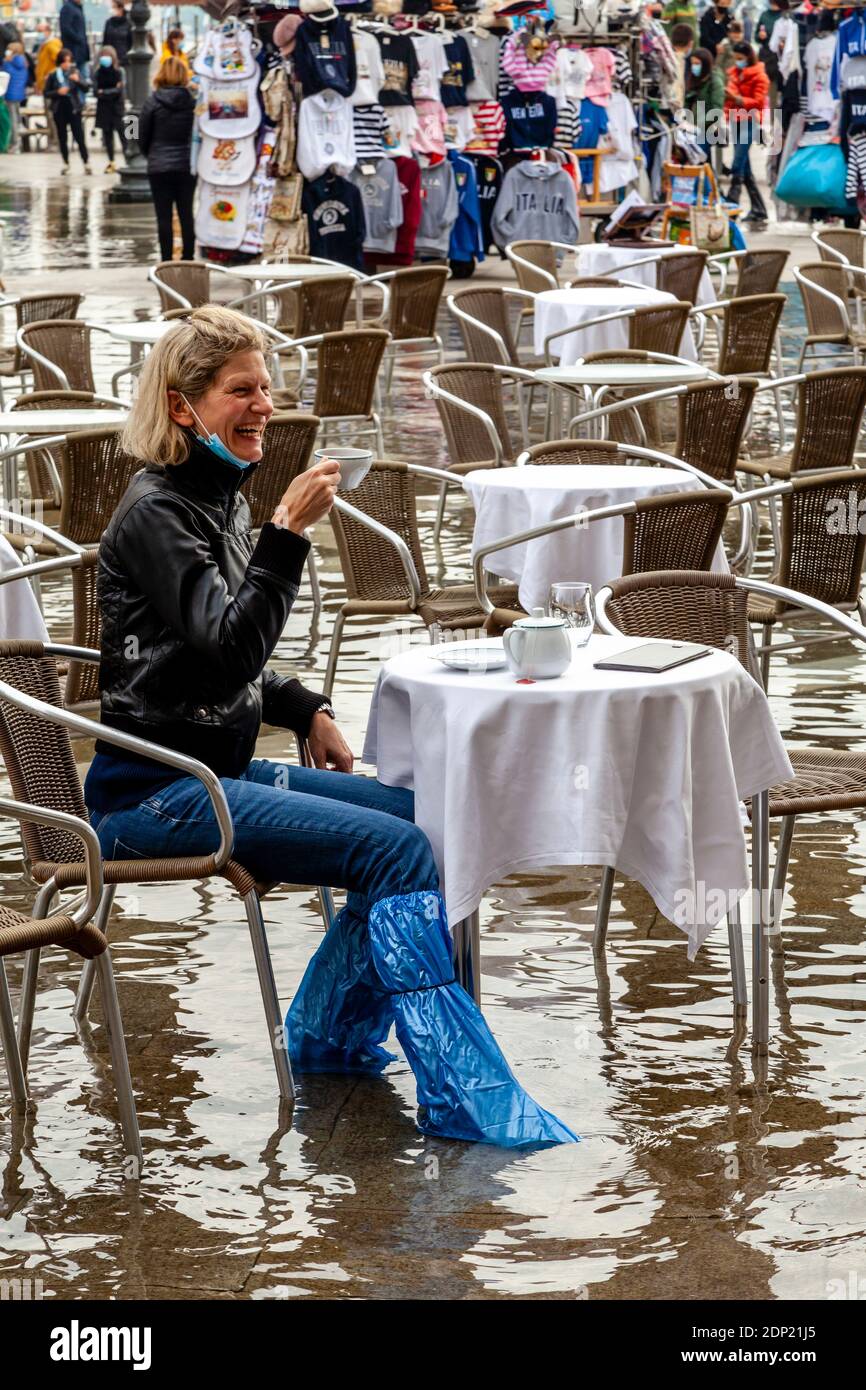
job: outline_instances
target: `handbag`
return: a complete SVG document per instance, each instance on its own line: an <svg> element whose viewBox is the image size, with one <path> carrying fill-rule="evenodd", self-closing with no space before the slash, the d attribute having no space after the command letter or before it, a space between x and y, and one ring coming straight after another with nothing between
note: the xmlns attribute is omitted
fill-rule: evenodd
<svg viewBox="0 0 866 1390"><path fill-rule="evenodd" d="M794 151L787 163L774 190L774 197L795 207L820 208L843 214L853 212L853 207L845 197L846 160L838 143L800 148Z"/></svg>
<svg viewBox="0 0 866 1390"><path fill-rule="evenodd" d="M692 207L689 211L691 244L694 248L716 254L728 250L730 246L730 224L727 216L722 208Z"/></svg>

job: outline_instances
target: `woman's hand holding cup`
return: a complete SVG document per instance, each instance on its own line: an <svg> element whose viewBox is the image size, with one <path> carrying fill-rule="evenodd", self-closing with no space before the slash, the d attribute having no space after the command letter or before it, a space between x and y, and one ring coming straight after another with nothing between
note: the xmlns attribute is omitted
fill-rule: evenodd
<svg viewBox="0 0 866 1390"><path fill-rule="evenodd" d="M272 518L274 524L285 527L300 534L328 514L331 509L340 481L340 464L334 460L324 458L296 477L285 492Z"/></svg>

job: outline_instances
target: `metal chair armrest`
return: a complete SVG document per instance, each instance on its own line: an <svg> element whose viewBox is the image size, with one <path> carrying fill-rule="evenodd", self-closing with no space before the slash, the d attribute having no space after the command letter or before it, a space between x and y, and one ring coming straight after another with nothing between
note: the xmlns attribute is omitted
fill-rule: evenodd
<svg viewBox="0 0 866 1390"><path fill-rule="evenodd" d="M385 525L349 503L342 497L337 496L334 500L333 506L369 529L393 546L400 558L415 604L420 600L422 590L419 577L409 548L402 538Z"/></svg>
<svg viewBox="0 0 866 1390"><path fill-rule="evenodd" d="M149 282L153 283L159 290L167 295L176 303L178 307L188 308L192 308L191 302L159 278L154 266L148 272L147 278Z"/></svg>
<svg viewBox="0 0 866 1390"><path fill-rule="evenodd" d="M498 433L491 417L479 407L467 402L438 386L429 373L423 373L422 381L429 396L433 398L440 398L464 412L471 415L483 424L491 441L497 466L502 464L502 448Z"/></svg>
<svg viewBox="0 0 866 1390"><path fill-rule="evenodd" d="M58 378L63 390L70 390L70 385L68 379L62 370L55 364L27 344L25 335L27 326L26 324L16 331L16 344L24 354L40 364Z"/></svg>
<svg viewBox="0 0 866 1390"><path fill-rule="evenodd" d="M85 853L86 895L83 901L70 915L78 928L84 926L94 915L99 905L103 892L102 855L97 835L90 825L79 817L65 812L57 811L4 797L0 797L0 815L10 816L18 820L58 827L68 831L82 841Z"/></svg>

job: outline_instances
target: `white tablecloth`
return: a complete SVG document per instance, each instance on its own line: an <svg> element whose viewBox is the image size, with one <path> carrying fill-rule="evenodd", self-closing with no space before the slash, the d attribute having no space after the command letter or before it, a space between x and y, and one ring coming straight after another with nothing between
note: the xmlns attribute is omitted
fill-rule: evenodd
<svg viewBox="0 0 866 1390"><path fill-rule="evenodd" d="M385 663L374 693L364 754L384 784L415 788L415 820L428 835L435 853L450 922L462 919L476 908L488 888L510 874L553 864L610 865L643 884L665 916L680 925L688 937L691 957L723 915L731 894L741 895L749 887L740 800L793 775L763 691L732 656L719 652L661 675L593 670L593 661L639 644L632 639L596 636L559 679L519 685L511 672L463 673L445 669L424 649L410 651Z"/></svg>
<svg viewBox="0 0 866 1390"><path fill-rule="evenodd" d="M600 243L579 247L576 254L577 274L588 277L620 270L624 278L655 288L657 284L657 263L647 263L632 267L634 261L656 253L660 248L648 247L644 248L620 247ZM705 268L701 279L697 299L698 304L714 302L716 297L709 274ZM674 247L664 251L665 255L679 255L687 253L683 248Z"/></svg>
<svg viewBox="0 0 866 1390"><path fill-rule="evenodd" d="M29 580L24 579L0 584L0 639L22 639L48 641L48 633ZM0 536L0 571L4 572L21 567L20 558L6 539Z"/></svg>
<svg viewBox="0 0 866 1390"><path fill-rule="evenodd" d="M660 493L689 490L703 485L691 474L674 468L634 465L531 465L521 468L478 470L464 476L464 486L476 510L472 553L498 539L577 512L613 505ZM521 604L528 610L537 605L547 606L550 584L562 580L580 580L592 583L594 591L621 574L624 525L621 517L593 522L584 529L570 528L497 552L489 558L488 571L518 583ZM712 568L726 572L727 563L721 546Z"/></svg>
<svg viewBox="0 0 866 1390"><path fill-rule="evenodd" d="M544 291L536 297L534 309L534 339L536 355L543 355L545 339L550 335L580 322L607 314L650 305L675 302L672 295L650 288L639 289L612 285L610 289L598 287ZM561 365L569 365L590 352L627 348L629 338L629 319L619 319L568 334L552 345L554 355ZM687 324L678 354L692 361L698 360L691 329Z"/></svg>

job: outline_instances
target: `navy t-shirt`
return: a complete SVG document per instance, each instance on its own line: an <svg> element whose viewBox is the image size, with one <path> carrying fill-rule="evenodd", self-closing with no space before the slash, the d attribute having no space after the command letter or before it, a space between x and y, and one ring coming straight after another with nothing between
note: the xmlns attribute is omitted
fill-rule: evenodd
<svg viewBox="0 0 866 1390"><path fill-rule="evenodd" d="M463 36L456 34L445 47L444 53L449 66L441 80L440 87L441 101L446 108L468 106L466 91L467 87L474 79L475 73L469 45Z"/></svg>
<svg viewBox="0 0 866 1390"><path fill-rule="evenodd" d="M301 206L308 219L311 255L334 260L358 270L363 269L363 244L366 232L366 225L362 198L358 188L342 176L326 174L315 180L305 182Z"/></svg>
<svg viewBox="0 0 866 1390"><path fill-rule="evenodd" d="M557 108L555 98L544 92L522 92L516 89L503 96L501 103L506 120L505 140L509 149L514 150L553 147L557 122Z"/></svg>

